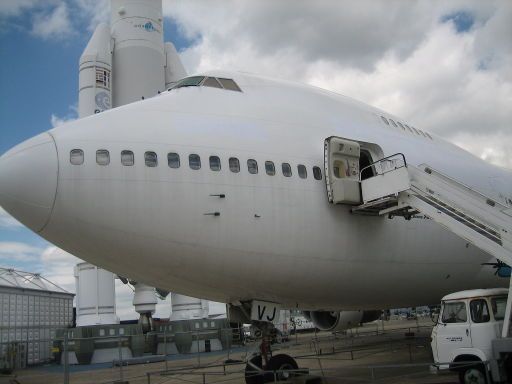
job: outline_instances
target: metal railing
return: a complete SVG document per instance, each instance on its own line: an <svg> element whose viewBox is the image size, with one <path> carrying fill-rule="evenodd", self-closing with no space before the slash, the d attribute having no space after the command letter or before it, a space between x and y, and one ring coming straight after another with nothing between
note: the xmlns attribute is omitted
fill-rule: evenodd
<svg viewBox="0 0 512 384"><path fill-rule="evenodd" d="M382 175L400 168L407 167L407 163L405 157L403 153L395 153L395 154L385 157L375 161L368 165L362 168L359 173L359 181L362 181L362 173L367 169L372 169L373 173L373 177L380 175ZM400 157L403 163L397 163L398 159L392 160L396 157ZM380 173L375 166L376 164L380 164ZM382 164L391 164L385 166ZM387 170L383 170L387 168Z"/></svg>

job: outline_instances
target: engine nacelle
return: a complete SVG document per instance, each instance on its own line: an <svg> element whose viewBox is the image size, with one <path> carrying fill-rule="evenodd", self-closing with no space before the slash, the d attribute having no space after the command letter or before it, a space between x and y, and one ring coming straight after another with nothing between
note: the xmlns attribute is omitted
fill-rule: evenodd
<svg viewBox="0 0 512 384"><path fill-rule="evenodd" d="M343 311L339 312L319 311L303 311L303 316L312 321L316 328L323 331L331 331L333 332L345 330L357 326L362 323L370 322L378 319L381 315L382 311L378 310L374 310L370 311Z"/></svg>

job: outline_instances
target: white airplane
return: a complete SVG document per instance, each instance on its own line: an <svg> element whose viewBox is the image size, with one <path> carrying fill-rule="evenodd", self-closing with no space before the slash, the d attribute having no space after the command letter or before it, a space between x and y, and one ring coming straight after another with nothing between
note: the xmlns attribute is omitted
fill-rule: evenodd
<svg viewBox="0 0 512 384"><path fill-rule="evenodd" d="M387 161L399 169L404 159L410 167L425 164L491 199L492 203L509 210L512 205L512 172L491 165L437 136L412 127L408 122L358 101L318 88L241 73L211 72L187 78L163 94L56 127L16 146L0 157L0 204L19 221L49 241L80 258L124 276L171 291L231 304L254 311L254 303L304 310L321 329L341 329L349 323L376 319L373 310L437 303L444 294L463 289L506 286L507 280L495 276L492 268L480 264L497 260L416 211L404 215L411 220L385 215L356 215L351 210L361 204L361 180L385 173L386 156L402 153Z"/></svg>

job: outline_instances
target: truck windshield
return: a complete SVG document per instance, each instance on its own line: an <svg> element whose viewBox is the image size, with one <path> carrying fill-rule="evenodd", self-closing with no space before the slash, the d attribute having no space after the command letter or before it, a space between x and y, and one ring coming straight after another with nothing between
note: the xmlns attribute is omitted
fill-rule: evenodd
<svg viewBox="0 0 512 384"><path fill-rule="evenodd" d="M491 305L495 320L503 320L505 315L505 311L507 299L507 296L502 296L498 297L495 297L491 298Z"/></svg>
<svg viewBox="0 0 512 384"><path fill-rule="evenodd" d="M463 323L467 322L467 316L466 307L464 302L445 302L443 305L442 323Z"/></svg>

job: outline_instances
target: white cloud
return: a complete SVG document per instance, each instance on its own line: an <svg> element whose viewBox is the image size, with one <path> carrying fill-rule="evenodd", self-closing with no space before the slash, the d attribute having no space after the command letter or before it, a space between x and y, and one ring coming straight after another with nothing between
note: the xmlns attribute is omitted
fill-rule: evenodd
<svg viewBox="0 0 512 384"><path fill-rule="evenodd" d="M0 16L17 16L25 10L32 8L43 3L43 0L2 0L0 3Z"/></svg>
<svg viewBox="0 0 512 384"><path fill-rule="evenodd" d="M52 127L56 127L63 124L76 120L78 117L78 109L77 105L73 105L69 107L70 112L65 116L64 117L60 117L55 114L51 114L50 120Z"/></svg>
<svg viewBox="0 0 512 384"><path fill-rule="evenodd" d="M65 2L62 2L53 8L42 10L35 13L33 17L33 21L31 33L36 36L45 40L64 40L76 34L76 32L71 22L68 7Z"/></svg>
<svg viewBox="0 0 512 384"><path fill-rule="evenodd" d="M12 266L17 263L24 262L31 262L38 261L40 254L42 250L40 248L24 243L20 242L16 242L2 241L0 244L0 262L4 265L8 266Z"/></svg>
<svg viewBox="0 0 512 384"><path fill-rule="evenodd" d="M0 228L16 228L23 227L23 226L20 222L15 219L1 207L0 208Z"/></svg>
<svg viewBox="0 0 512 384"><path fill-rule="evenodd" d="M88 25L88 29L91 33L99 23L104 22L108 23L110 20L110 0L75 0L77 8L80 12L80 17L85 20L87 20Z"/></svg>
<svg viewBox="0 0 512 384"><path fill-rule="evenodd" d="M189 73L221 68L248 71L312 84L350 96L404 118L421 128L438 134L497 164L510 167L509 155L512 138L512 48L508 37L512 35L512 1L416 1L412 2L394 1L315 1L275 2L270 1L248 2L233 1L217 2L215 7L204 1L164 1L164 14L174 20L185 35L196 42L181 54ZM469 16L474 24L461 33L447 16L463 12ZM480 147L485 141L486 149Z"/></svg>

